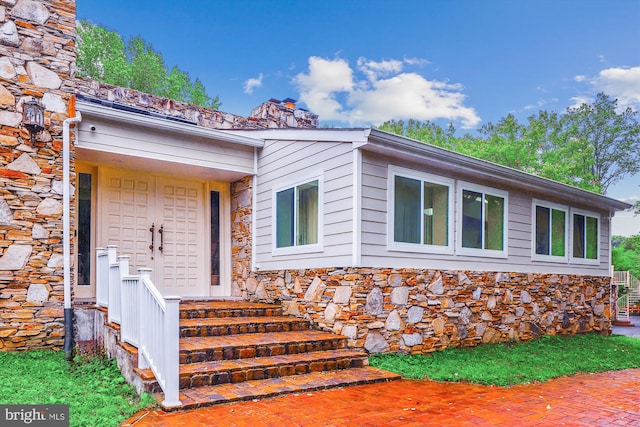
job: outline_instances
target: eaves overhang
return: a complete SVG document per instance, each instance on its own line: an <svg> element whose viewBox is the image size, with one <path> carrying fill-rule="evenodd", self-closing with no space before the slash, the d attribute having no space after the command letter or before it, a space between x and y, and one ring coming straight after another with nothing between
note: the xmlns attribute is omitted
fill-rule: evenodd
<svg viewBox="0 0 640 427"><path fill-rule="evenodd" d="M106 120L124 123L135 126L147 128L152 130L179 134L181 135L207 139L241 145L251 147L261 148L265 145L263 140L236 134L216 129L207 128L182 121L178 121L156 115L147 115L132 111L119 109L93 102L78 100L76 104L76 109L82 113L83 117L87 118L94 117Z"/></svg>
<svg viewBox="0 0 640 427"><path fill-rule="evenodd" d="M375 129L372 129L369 135L368 142L360 148L363 150L375 152L396 158L422 161L439 168L456 172L461 172L491 181L498 181L505 185L539 194L543 193L547 196L593 206L603 210L612 211L620 211L629 209L632 205L612 198L548 179L455 152L419 141Z"/></svg>

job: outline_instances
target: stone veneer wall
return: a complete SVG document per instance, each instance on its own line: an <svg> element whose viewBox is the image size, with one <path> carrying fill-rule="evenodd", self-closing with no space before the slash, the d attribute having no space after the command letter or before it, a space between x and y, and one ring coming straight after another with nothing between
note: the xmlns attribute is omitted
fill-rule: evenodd
<svg viewBox="0 0 640 427"><path fill-rule="evenodd" d="M542 335L571 334L586 332L610 333L610 278L569 275L408 269L363 268L331 268L294 271L267 271L255 272L237 280L243 296L255 301L280 302L286 313L310 320L317 326L347 336L349 346L364 348L370 352L396 352L426 353L454 346L474 346L479 344L531 339Z"/></svg>
<svg viewBox="0 0 640 427"><path fill-rule="evenodd" d="M252 115L246 118L238 115L196 106L162 97L141 92L133 89L125 88L86 79L76 78L75 82L78 93L99 99L110 101L135 107L159 114L191 121L202 127L217 129L283 128L316 128L318 124L318 116L301 109L288 109L268 101L252 111Z"/></svg>
<svg viewBox="0 0 640 427"><path fill-rule="evenodd" d="M62 129L73 90L72 74L75 57L75 0L0 0L0 350L21 350L37 348L59 348L63 346L64 329L63 325L62 190ZM38 134L33 145L27 131L21 128L23 102L32 96L40 99L45 108L45 130Z"/></svg>
<svg viewBox="0 0 640 427"><path fill-rule="evenodd" d="M232 251L232 280L231 295L235 297L242 297L248 300L249 294L241 289L241 285L248 279L251 272L252 237L252 217L253 183L252 177L248 176L231 184L231 229Z"/></svg>

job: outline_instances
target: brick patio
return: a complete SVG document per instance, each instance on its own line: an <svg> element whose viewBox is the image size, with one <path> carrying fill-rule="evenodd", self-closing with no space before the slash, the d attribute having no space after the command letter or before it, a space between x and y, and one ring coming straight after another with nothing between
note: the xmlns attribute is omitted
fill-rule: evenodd
<svg viewBox="0 0 640 427"><path fill-rule="evenodd" d="M640 426L640 368L596 374L585 374L552 380L545 383L516 386L508 388L463 384L405 380L284 396L255 402L250 401L170 413L159 411L139 412L122 426L208 426L214 424L218 426L286 427L293 426L317 427L336 426L423 426L427 425L478 426Z"/></svg>

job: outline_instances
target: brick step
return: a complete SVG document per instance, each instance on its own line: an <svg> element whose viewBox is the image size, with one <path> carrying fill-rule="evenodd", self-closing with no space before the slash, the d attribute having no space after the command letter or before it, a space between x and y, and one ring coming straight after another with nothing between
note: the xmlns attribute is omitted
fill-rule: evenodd
<svg viewBox="0 0 640 427"><path fill-rule="evenodd" d="M282 316L282 308L278 305L258 303L230 301L184 301L180 303L180 319L200 318L245 317Z"/></svg>
<svg viewBox="0 0 640 427"><path fill-rule="evenodd" d="M338 350L245 359L188 364L180 366L180 389L190 388L229 383L236 383L251 380L273 378L304 374L313 372L328 371L363 367L368 365L368 356L361 351L348 349ZM146 390L150 392L156 392L161 391L151 370L147 369L136 371L143 380Z"/></svg>
<svg viewBox="0 0 640 427"><path fill-rule="evenodd" d="M181 338L180 343L180 364L197 363L211 361L273 356L340 349L346 347L346 338L335 334L312 330L284 332L233 335L217 337L197 337Z"/></svg>
<svg viewBox="0 0 640 427"><path fill-rule="evenodd" d="M366 367L325 372L314 372L306 374L260 380L255 380L238 383L232 383L186 389L181 391L178 396L183 405L178 407L162 408L166 410L178 410L191 409L225 403L273 397L278 395L313 391L348 386L368 384L401 379L399 375L368 366ZM160 392L156 397L159 402L163 401L163 396Z"/></svg>
<svg viewBox="0 0 640 427"><path fill-rule="evenodd" d="M193 337L222 336L239 334L285 332L309 330L309 322L305 320L291 317L281 316L275 316L273 317L233 317L211 318L189 318L180 320L180 337Z"/></svg>

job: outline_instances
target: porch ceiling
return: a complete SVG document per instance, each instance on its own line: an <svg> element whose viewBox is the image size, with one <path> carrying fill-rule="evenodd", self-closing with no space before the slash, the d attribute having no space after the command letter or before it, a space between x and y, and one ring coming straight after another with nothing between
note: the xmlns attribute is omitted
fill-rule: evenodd
<svg viewBox="0 0 640 427"><path fill-rule="evenodd" d="M156 174L175 175L196 179L220 181L232 181L255 173L255 163L256 150L264 144L262 140L227 133L219 130L206 128L193 124L173 121L162 117L148 116L133 112L120 110L87 102L78 102L77 108L82 114L82 121L79 125L76 142L76 159L86 163Z"/></svg>
<svg viewBox="0 0 640 427"><path fill-rule="evenodd" d="M188 179L202 181L232 182L247 176L247 172L242 172L198 166L185 163L167 161L103 151L77 147L76 150L76 159L84 163L95 166L106 166L112 168L135 171L142 173L146 173L160 175L177 175L183 178Z"/></svg>

